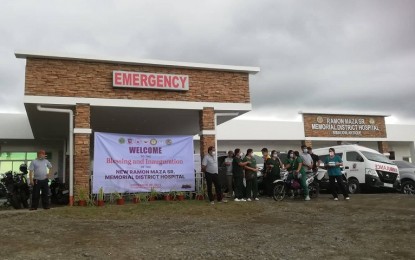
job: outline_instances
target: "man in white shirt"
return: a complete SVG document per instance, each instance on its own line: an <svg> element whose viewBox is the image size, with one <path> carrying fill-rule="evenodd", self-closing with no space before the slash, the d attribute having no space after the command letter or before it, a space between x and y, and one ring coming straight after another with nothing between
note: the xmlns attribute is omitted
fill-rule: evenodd
<svg viewBox="0 0 415 260"><path fill-rule="evenodd" d="M233 151L228 151L228 157L225 158L224 165L226 168L226 176L228 191L228 197L232 197L233 193L233 176L232 163L234 158L233 157L234 154Z"/></svg>
<svg viewBox="0 0 415 260"><path fill-rule="evenodd" d="M301 147L302 152L300 154L303 160L303 167L306 172L309 173L313 171L313 160L311 156L308 152L307 146L303 145Z"/></svg>
<svg viewBox="0 0 415 260"><path fill-rule="evenodd" d="M215 189L218 202L222 202L222 194L220 182L219 178L217 160L215 147L211 146L208 149L208 154L204 156L203 160L202 161L202 170L205 174L206 183L207 183L208 196L211 204L214 204L214 200L212 190L212 182L215 186Z"/></svg>

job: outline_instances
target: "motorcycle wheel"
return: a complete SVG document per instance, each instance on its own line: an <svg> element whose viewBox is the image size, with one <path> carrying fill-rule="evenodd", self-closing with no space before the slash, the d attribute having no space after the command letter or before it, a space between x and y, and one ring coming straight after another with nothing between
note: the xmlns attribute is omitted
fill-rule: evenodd
<svg viewBox="0 0 415 260"><path fill-rule="evenodd" d="M273 199L276 201L280 201L284 199L285 195L285 185L282 183L279 183L275 184L273 192Z"/></svg>
<svg viewBox="0 0 415 260"><path fill-rule="evenodd" d="M319 194L319 187L318 183L312 182L309 186L309 194L310 198L317 198Z"/></svg>

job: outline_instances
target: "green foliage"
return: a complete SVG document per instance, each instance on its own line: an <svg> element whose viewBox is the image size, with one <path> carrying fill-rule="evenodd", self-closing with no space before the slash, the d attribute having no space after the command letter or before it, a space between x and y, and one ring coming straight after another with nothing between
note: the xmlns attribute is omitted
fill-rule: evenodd
<svg viewBox="0 0 415 260"><path fill-rule="evenodd" d="M102 186L99 190L98 195L98 200L102 200L100 201L104 200L104 193L103 188Z"/></svg>

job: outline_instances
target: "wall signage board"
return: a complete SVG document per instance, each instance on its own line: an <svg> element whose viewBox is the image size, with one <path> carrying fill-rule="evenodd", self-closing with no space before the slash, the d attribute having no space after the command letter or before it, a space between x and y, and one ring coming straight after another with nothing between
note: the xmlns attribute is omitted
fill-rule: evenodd
<svg viewBox="0 0 415 260"><path fill-rule="evenodd" d="M386 138L387 136L384 116L371 116L331 114L303 114L305 137L347 137L354 138L352 137L361 138Z"/></svg>

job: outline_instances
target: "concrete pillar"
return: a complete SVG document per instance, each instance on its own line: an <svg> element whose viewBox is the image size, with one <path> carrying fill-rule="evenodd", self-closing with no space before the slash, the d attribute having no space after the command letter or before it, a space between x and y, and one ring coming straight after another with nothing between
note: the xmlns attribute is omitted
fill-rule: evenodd
<svg viewBox="0 0 415 260"><path fill-rule="evenodd" d="M379 152L383 154L384 153L388 153L389 151L388 143L385 141L380 141L376 142L378 143L378 148Z"/></svg>
<svg viewBox="0 0 415 260"><path fill-rule="evenodd" d="M310 140L303 140L301 143L301 145L304 145L308 147L312 147L312 141Z"/></svg>
<svg viewBox="0 0 415 260"><path fill-rule="evenodd" d="M410 146L410 156L411 154L410 162L415 163L415 142L411 142L409 146Z"/></svg>
<svg viewBox="0 0 415 260"><path fill-rule="evenodd" d="M200 134L200 154L202 159L207 152L207 150L209 146L215 146L216 141L215 124L215 115L214 108L210 107L205 107L200 112L199 116Z"/></svg>
<svg viewBox="0 0 415 260"><path fill-rule="evenodd" d="M90 167L91 162L90 155L90 133L75 133L74 136L74 187L75 193L80 188L85 188L88 194L90 190L90 182L89 184L91 168ZM75 112L75 128L84 129L90 129L90 104L77 104Z"/></svg>

